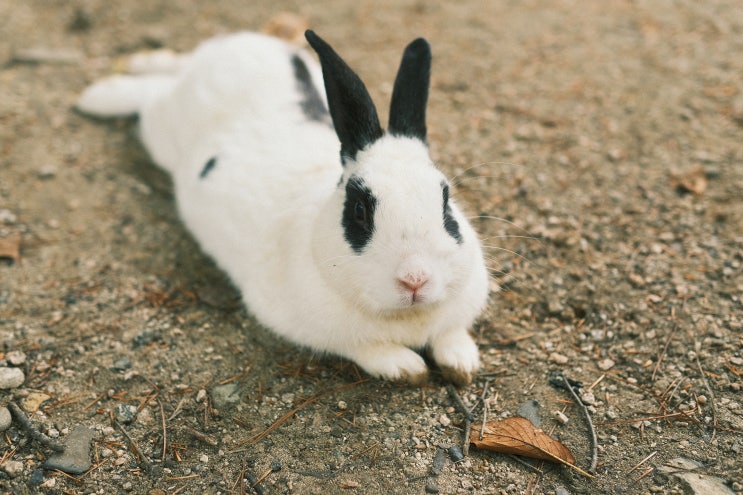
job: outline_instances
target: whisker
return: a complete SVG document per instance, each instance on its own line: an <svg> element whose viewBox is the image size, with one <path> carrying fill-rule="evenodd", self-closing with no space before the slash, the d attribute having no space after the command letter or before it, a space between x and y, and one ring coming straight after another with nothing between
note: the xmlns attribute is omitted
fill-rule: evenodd
<svg viewBox="0 0 743 495"><path fill-rule="evenodd" d="M517 164L513 162L497 161L491 161L487 162L482 162L472 166L451 177L450 183L456 187L456 184L458 184L457 180L466 173L478 168L485 166L501 165L508 166L516 166Z"/></svg>
<svg viewBox="0 0 743 495"><path fill-rule="evenodd" d="M479 239L483 242L492 239L503 239L507 238L512 239L514 238L519 239L525 239L537 241L541 243L541 241L538 237L532 236L521 235L517 235L503 234L505 235L490 236Z"/></svg>
<svg viewBox="0 0 743 495"><path fill-rule="evenodd" d="M515 251L505 248L499 246L491 245L484 245L481 247L508 253L513 255L517 257L523 261L534 264L537 266L541 266L540 264Z"/></svg>
<svg viewBox="0 0 743 495"><path fill-rule="evenodd" d="M507 224L523 232L528 234L528 231L524 228L509 220L505 218L489 215L473 215L466 218L471 221L476 220L496 220Z"/></svg>

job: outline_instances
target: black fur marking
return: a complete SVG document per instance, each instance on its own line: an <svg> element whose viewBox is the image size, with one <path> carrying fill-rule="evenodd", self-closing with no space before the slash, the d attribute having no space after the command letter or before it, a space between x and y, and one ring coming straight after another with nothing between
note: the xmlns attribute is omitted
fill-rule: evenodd
<svg viewBox="0 0 743 495"><path fill-rule="evenodd" d="M389 132L394 135L417 138L426 143L426 109L430 80L431 58L431 51L428 42L422 38L418 38L409 44L404 51L393 89L391 100L389 120Z"/></svg>
<svg viewBox="0 0 743 495"><path fill-rule="evenodd" d="M355 160L357 153L383 136L376 109L364 84L358 76L323 39L310 30L306 30L305 35L307 40L317 53L321 62L326 93L333 124L341 144L342 163L346 164L346 158Z"/></svg>
<svg viewBox="0 0 743 495"><path fill-rule="evenodd" d="M217 157L211 157L206 163L202 169L199 175L200 178L202 179L206 178L209 173L213 170L215 166L217 161Z"/></svg>
<svg viewBox="0 0 743 495"><path fill-rule="evenodd" d="M292 56L291 60L297 85L302 97L300 104L303 113L309 120L329 124L331 124L330 115L317 89L313 83L310 73L305 63L297 54Z"/></svg>
<svg viewBox="0 0 743 495"><path fill-rule="evenodd" d="M358 254L362 253L367 244L371 241L374 231L374 216L377 200L361 178L353 175L345 185L346 195L342 220L342 224L345 238L353 250Z"/></svg>
<svg viewBox="0 0 743 495"><path fill-rule="evenodd" d="M456 240L457 244L462 244L463 238L459 229L459 224L453 217L451 208L449 205L449 187L446 183L442 182L443 196L443 224L445 229L450 236Z"/></svg>

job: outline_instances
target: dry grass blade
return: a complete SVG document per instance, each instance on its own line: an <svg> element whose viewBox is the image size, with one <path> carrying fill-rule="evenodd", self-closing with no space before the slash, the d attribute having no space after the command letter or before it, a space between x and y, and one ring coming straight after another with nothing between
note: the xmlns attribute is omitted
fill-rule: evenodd
<svg viewBox="0 0 743 495"><path fill-rule="evenodd" d="M585 476L594 477L574 465L575 458L567 447L538 428L526 418L515 416L501 420L489 422L483 431L473 431L470 437L470 441L476 448L500 453L513 454L561 463L574 469Z"/></svg>

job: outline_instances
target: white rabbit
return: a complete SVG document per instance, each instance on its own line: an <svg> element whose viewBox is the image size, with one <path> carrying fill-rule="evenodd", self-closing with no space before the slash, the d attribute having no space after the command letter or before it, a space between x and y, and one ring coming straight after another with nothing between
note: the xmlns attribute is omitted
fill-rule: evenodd
<svg viewBox="0 0 743 495"><path fill-rule="evenodd" d="M425 118L431 61L430 46L420 37L405 49L393 90L388 131L382 131L374 104L362 82L330 46L310 30L305 36L320 57L320 65L306 52L281 40L250 32L213 38L172 64L172 73L163 73L161 62L151 74L111 76L87 88L76 105L82 112L99 116L140 114L141 138L156 163L172 173L180 216L203 248L239 287L247 307L268 328L298 344L351 359L372 376L420 384L429 371L420 351L427 352L446 379L458 384L468 384L479 366L478 349L468 329L488 301L488 275L477 235L449 196L449 185L428 155ZM324 82L327 98L317 90Z"/></svg>

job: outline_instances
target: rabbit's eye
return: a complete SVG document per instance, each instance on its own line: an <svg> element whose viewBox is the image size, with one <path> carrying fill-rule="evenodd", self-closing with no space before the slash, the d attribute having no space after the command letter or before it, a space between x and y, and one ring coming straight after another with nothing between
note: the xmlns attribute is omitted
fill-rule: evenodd
<svg viewBox="0 0 743 495"><path fill-rule="evenodd" d="M365 206L362 201L356 201L354 208L354 218L357 223L362 226L366 227L367 221L367 211Z"/></svg>
<svg viewBox="0 0 743 495"><path fill-rule="evenodd" d="M371 241L375 228L374 219L377 200L362 178L353 175L347 182L345 188L346 195L343 212L342 223L345 238L356 253L361 254L366 246Z"/></svg>
<svg viewBox="0 0 743 495"><path fill-rule="evenodd" d="M449 186L444 182L442 182L443 210L443 225L448 234L459 244L463 243L463 239L459 229L459 225L453 215L452 210L449 204Z"/></svg>

